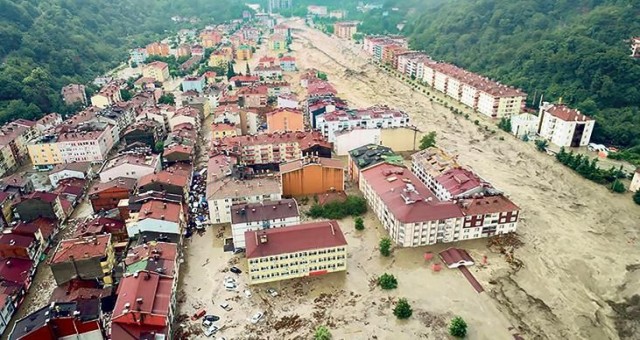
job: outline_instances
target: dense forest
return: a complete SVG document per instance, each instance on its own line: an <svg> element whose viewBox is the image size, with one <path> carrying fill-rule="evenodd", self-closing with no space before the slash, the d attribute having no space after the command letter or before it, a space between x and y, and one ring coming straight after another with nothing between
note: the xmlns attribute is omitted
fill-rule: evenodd
<svg viewBox="0 0 640 340"><path fill-rule="evenodd" d="M128 48L143 45L166 35L167 31L176 31L180 26L171 20L172 16L198 17L204 23L221 22L239 17L245 8L241 2L216 0L141 0L134 1L120 0L105 1L97 0L0 0L0 122L21 118L33 119L49 112L67 113L72 110L63 105L60 93L60 88L70 82L85 83L125 60Z"/></svg>
<svg viewBox="0 0 640 340"><path fill-rule="evenodd" d="M629 38L640 35L640 7L636 0L454 0L445 2L434 0L411 0L407 1L389 0L381 13L397 6L402 15L388 16L387 22L374 14L363 22L361 29L369 33L398 33L394 23L407 20L402 32L410 36L413 49L423 50L434 58L446 61L524 89L529 93L529 105L535 107L543 94L544 100L555 101L561 100L597 118L597 122L593 137L594 141L624 147L635 147L640 154L640 61L630 58Z"/></svg>

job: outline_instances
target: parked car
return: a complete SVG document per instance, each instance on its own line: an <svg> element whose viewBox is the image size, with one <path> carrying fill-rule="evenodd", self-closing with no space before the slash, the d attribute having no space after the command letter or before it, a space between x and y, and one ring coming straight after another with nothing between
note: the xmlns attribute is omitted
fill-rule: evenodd
<svg viewBox="0 0 640 340"><path fill-rule="evenodd" d="M243 253L245 252L245 248L238 247L240 248L235 248L233 252L233 254L238 254Z"/></svg>
<svg viewBox="0 0 640 340"><path fill-rule="evenodd" d="M215 315L205 315L203 319L203 320L213 322L220 320L220 317L219 317Z"/></svg>
<svg viewBox="0 0 640 340"><path fill-rule="evenodd" d="M243 272L240 269L234 266L235 267L231 267L230 270L233 273L237 274L241 274Z"/></svg>
<svg viewBox="0 0 640 340"><path fill-rule="evenodd" d="M226 303L222 303L221 302L220 307L226 311L231 311L232 309L232 308L229 304L225 302Z"/></svg>
<svg viewBox="0 0 640 340"><path fill-rule="evenodd" d="M205 336L210 337L218 331L219 329L217 326L213 325L205 327L204 332Z"/></svg>
<svg viewBox="0 0 640 340"><path fill-rule="evenodd" d="M245 289L247 290L244 290L244 293L247 298L250 298L252 295L251 291L249 289Z"/></svg>
<svg viewBox="0 0 640 340"><path fill-rule="evenodd" d="M591 143L589 143L588 146L588 150L591 151L601 152L602 151L609 152L609 149L605 146L601 144Z"/></svg>
<svg viewBox="0 0 640 340"><path fill-rule="evenodd" d="M233 282L225 282L224 287L228 290L235 290L236 288L236 284Z"/></svg>
<svg viewBox="0 0 640 340"><path fill-rule="evenodd" d="M192 315L191 320L195 320L194 321L200 318L206 314L206 310L205 309L201 309L197 311Z"/></svg>
<svg viewBox="0 0 640 340"><path fill-rule="evenodd" d="M259 322L263 317L264 316L262 312L258 312L252 316L251 319L251 323L255 324Z"/></svg>
<svg viewBox="0 0 640 340"><path fill-rule="evenodd" d="M269 288L266 290L268 294L269 294L273 297L274 297L278 296L278 292L274 289L273 288Z"/></svg>

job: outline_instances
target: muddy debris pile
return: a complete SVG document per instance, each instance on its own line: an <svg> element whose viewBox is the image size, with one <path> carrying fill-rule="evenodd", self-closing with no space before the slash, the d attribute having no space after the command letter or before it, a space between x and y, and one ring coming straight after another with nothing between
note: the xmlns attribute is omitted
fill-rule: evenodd
<svg viewBox="0 0 640 340"><path fill-rule="evenodd" d="M499 253L504 255L506 260L511 266L516 272L523 267L523 261L515 257L515 250L519 248L525 244L520 240L518 233L509 233L495 236L488 239L487 243L487 247L493 252Z"/></svg>
<svg viewBox="0 0 640 340"><path fill-rule="evenodd" d="M273 328L277 331L286 330L288 334L290 334L298 330L308 324L308 320L303 319L299 315L295 314L296 315L287 315L282 317L277 321L273 324Z"/></svg>

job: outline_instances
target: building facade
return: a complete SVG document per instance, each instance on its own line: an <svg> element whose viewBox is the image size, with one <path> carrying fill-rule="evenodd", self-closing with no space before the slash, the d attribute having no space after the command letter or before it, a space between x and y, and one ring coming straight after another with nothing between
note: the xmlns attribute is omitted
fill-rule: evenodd
<svg viewBox="0 0 640 340"><path fill-rule="evenodd" d="M391 109L387 107L369 107L371 108L344 111L338 110L315 117L316 127L327 138L329 142L335 142L336 138L336 133L341 131L359 128L367 129L378 128L382 129L404 127L409 125L409 116L405 112Z"/></svg>
<svg viewBox="0 0 640 340"><path fill-rule="evenodd" d="M585 146L589 144L595 123L595 120L583 114L577 110L569 108L564 105L558 105L545 102L540 108L540 112L538 118L538 135L556 145L562 147L576 147Z"/></svg>
<svg viewBox="0 0 640 340"><path fill-rule="evenodd" d="M246 248L250 284L264 283L310 276L319 276L334 272L347 271L347 243L337 221L318 222L302 224L279 228L245 232Z"/></svg>
<svg viewBox="0 0 640 340"><path fill-rule="evenodd" d="M155 61L146 65L143 69L143 77L153 78L157 81L161 82L165 82L170 77L168 64L160 61Z"/></svg>
<svg viewBox="0 0 640 340"><path fill-rule="evenodd" d="M304 125L303 112L297 109L279 109L274 111L269 112L266 114L267 120L267 131L270 133L278 132L297 131L302 131L305 129Z"/></svg>
<svg viewBox="0 0 640 340"><path fill-rule="evenodd" d="M338 159L323 158L311 156L280 165L280 173L283 191L283 195L288 196L300 196L313 195L337 191L344 191L345 187L344 180L346 170L344 164Z"/></svg>

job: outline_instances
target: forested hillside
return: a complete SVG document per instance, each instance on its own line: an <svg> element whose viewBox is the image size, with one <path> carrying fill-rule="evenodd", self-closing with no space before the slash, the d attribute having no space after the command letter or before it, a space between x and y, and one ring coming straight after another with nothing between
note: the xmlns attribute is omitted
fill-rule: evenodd
<svg viewBox="0 0 640 340"><path fill-rule="evenodd" d="M410 36L413 48L423 50L435 58L447 61L524 89L529 93L530 104L543 93L545 100L561 100L598 119L594 136L595 141L626 147L640 145L640 61L630 58L629 37L640 35L640 5L634 0L454 0L440 3L436 8L420 9L434 4L434 0L411 0L411 11L405 5L402 9L407 25L402 32ZM379 21L374 18L373 23L365 21L365 25L374 26L369 30L380 34ZM385 10L403 3L393 0L387 2Z"/></svg>
<svg viewBox="0 0 640 340"><path fill-rule="evenodd" d="M63 112L68 109L61 103L60 88L70 82L85 83L126 59L128 48L145 44L165 35L165 30L174 30L179 27L169 19L175 15L200 17L204 22L220 22L239 17L244 9L241 2L217 0L107 0L0 0L0 123L20 117L30 119L52 111Z"/></svg>

